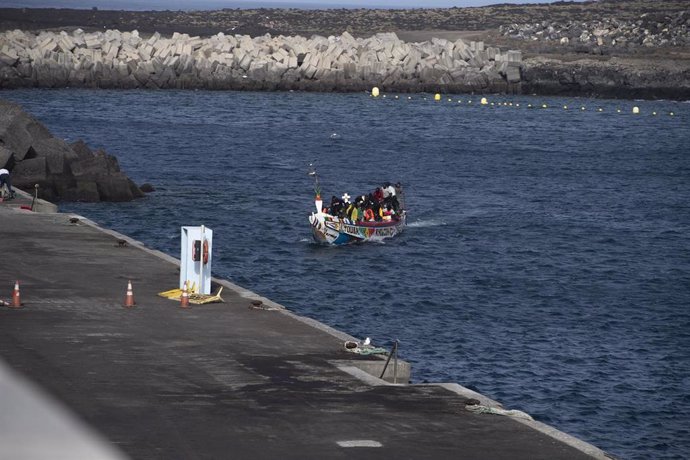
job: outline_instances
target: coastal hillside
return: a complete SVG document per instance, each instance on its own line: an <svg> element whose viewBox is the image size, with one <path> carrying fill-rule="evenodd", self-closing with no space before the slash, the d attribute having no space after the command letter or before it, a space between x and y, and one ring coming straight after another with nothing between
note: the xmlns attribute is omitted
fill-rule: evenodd
<svg viewBox="0 0 690 460"><path fill-rule="evenodd" d="M215 11L119 11L52 9L0 9L0 32L35 34L52 32L56 34L135 33L145 41L154 36L168 39L185 36L192 40L211 40L215 37L234 37L239 42L250 40L277 43L279 47L298 38L328 47L327 38L340 37L346 33L358 47L355 54L361 54L363 41L394 35L393 46L438 45L430 53L422 49L421 58L403 68L390 60L390 54L361 63L358 56L334 65L339 55L331 59L332 70L357 76L344 84L324 70L334 82L302 77L321 69L311 63L313 68L300 68L307 53L293 53L299 64L284 83L283 74L269 76L279 84L254 79L249 73L250 63L232 65L223 71L233 78L197 79L204 66L195 69L194 75L169 86L180 87L255 89L358 90L375 84L389 90L488 91L589 96L688 99L690 95L690 6L686 0L603 0L595 2L512 5L504 4L477 8L411 9L399 10L355 9L301 10L297 9L227 9ZM116 53L104 66L111 69L129 67L123 87L142 86L141 78L129 79L142 61ZM18 68L24 63L15 36L5 36L0 41L0 51L6 51L0 65ZM506 56L509 51L520 52L519 77L508 76L507 65L494 61L493 56ZM55 47L42 49L40 59L71 60L70 56L58 58L60 50L55 39ZM5 77L0 87L28 86L6 68ZM270 56L254 56L260 70L273 66ZM459 55L464 48L470 49L476 62ZM178 69L167 70L167 77L180 77ZM374 64L402 75L379 72ZM32 79L29 85L46 86ZM399 54L398 61L405 60L407 53ZM217 60L210 63L215 68L223 62ZM189 59L198 60L198 56L188 53ZM466 63L474 70L468 74ZM443 48L450 59L444 60ZM434 62L424 61L430 55Z"/></svg>

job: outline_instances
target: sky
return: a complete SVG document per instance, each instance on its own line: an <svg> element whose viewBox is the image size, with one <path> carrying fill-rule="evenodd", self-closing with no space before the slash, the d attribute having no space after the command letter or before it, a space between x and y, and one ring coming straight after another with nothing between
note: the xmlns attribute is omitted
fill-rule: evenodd
<svg viewBox="0 0 690 460"><path fill-rule="evenodd" d="M15 8L19 7L40 8L66 8L89 9L96 7L100 9L125 10L206 10L226 8L286 8L290 7L299 8L405 8L462 7L482 6L503 3L521 4L530 3L551 3L551 0L408 0L263 0L258 1L242 0L116 0L0 0L0 6Z"/></svg>

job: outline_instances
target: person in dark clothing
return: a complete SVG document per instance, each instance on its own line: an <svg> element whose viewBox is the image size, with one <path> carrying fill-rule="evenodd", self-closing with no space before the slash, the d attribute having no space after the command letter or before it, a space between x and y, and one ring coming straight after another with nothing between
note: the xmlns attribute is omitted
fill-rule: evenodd
<svg viewBox="0 0 690 460"><path fill-rule="evenodd" d="M338 216L340 213L342 206L342 201L335 196L332 196L332 197L329 210L330 210L330 215L334 216Z"/></svg>
<svg viewBox="0 0 690 460"><path fill-rule="evenodd" d="M383 201L384 197L383 189L381 187L377 187L373 194L374 199L377 203L381 203Z"/></svg>
<svg viewBox="0 0 690 460"><path fill-rule="evenodd" d="M372 209L374 213L374 217L376 221L381 221L382 219L382 215L383 215L381 203L377 201L375 201L371 209Z"/></svg>
<svg viewBox="0 0 690 460"><path fill-rule="evenodd" d="M341 199L339 198L338 197L336 205L334 206L334 210L333 215L341 218L345 216L345 211L347 207L347 203Z"/></svg>

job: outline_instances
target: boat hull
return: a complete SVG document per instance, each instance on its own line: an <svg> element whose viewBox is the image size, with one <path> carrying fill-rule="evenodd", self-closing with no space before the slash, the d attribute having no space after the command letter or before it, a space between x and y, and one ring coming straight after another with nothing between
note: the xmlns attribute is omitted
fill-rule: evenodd
<svg viewBox="0 0 690 460"><path fill-rule="evenodd" d="M313 213L309 218L312 228L312 232L314 240L319 243L334 245L339 245L370 241L375 242L396 236L402 232L406 223L406 216L404 212L398 220L387 222L362 222L355 224L321 213Z"/></svg>

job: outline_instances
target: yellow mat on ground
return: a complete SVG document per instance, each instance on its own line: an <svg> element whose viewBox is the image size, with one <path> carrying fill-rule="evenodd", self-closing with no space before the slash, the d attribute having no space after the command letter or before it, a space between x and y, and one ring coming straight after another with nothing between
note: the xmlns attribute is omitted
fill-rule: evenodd
<svg viewBox="0 0 690 460"><path fill-rule="evenodd" d="M223 287L221 286L215 294L202 294L194 292L193 288L189 294L189 302L192 304L202 304L224 302L220 294L221 294ZM177 288L158 293L159 296L173 300L175 300L179 302L182 296L182 289Z"/></svg>

